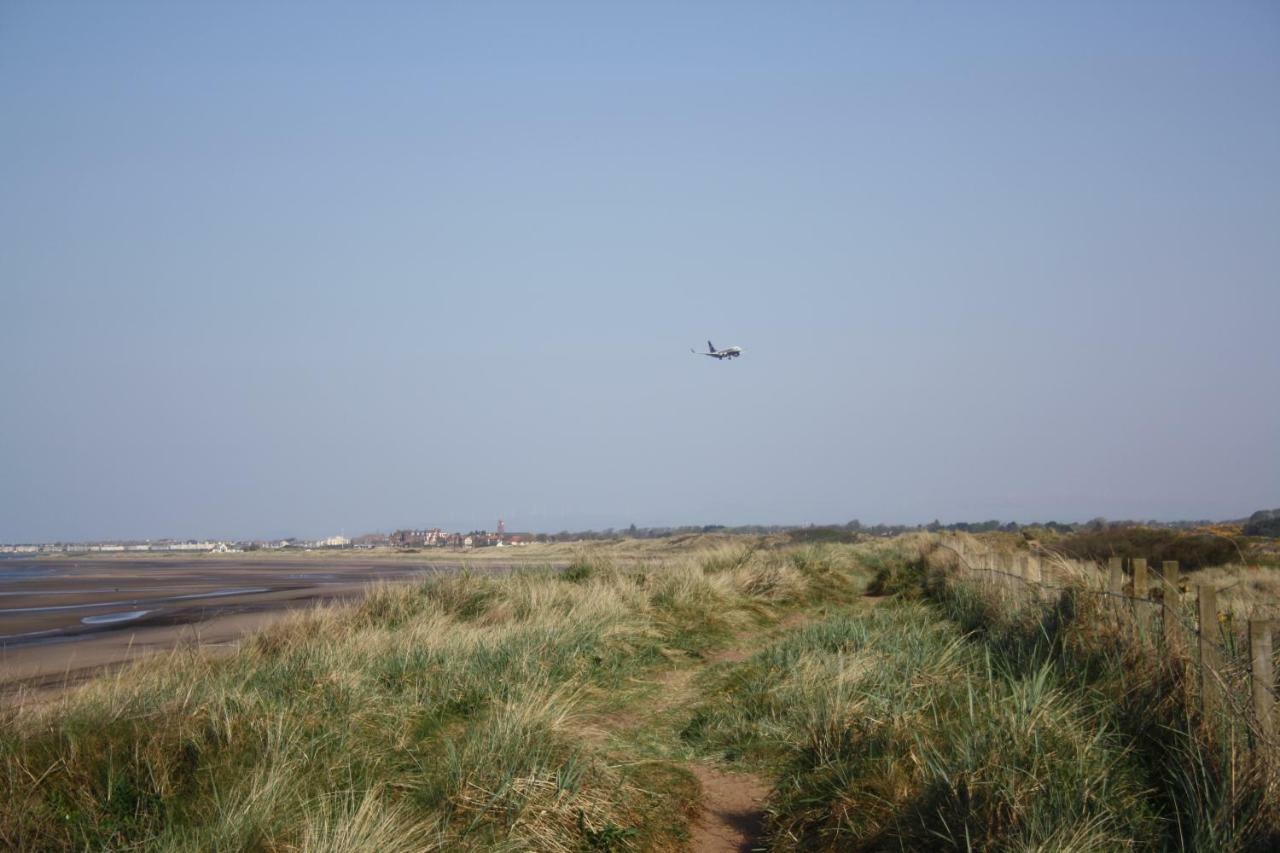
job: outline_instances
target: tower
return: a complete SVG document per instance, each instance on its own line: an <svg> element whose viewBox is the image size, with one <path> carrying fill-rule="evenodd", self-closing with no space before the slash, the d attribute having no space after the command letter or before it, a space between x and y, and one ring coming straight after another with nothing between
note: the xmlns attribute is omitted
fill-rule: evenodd
<svg viewBox="0 0 1280 853"><path fill-rule="evenodd" d="M504 535L505 531L505 525L504 520L500 518L498 521L496 531L498 536Z"/></svg>

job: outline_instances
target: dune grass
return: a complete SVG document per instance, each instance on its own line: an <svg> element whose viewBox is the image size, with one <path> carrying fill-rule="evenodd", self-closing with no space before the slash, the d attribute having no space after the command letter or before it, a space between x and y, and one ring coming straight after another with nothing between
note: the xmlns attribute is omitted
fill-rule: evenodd
<svg viewBox="0 0 1280 853"><path fill-rule="evenodd" d="M1131 840L1157 835L1159 817L1147 803L1146 790L1121 735L1060 684L1046 667L1027 679L1010 671L921 602L901 602L839 616L802 628L769 646L723 679L683 733L688 739L780 776L770 808L770 841L773 849L864 849L1085 850L1128 849Z"/></svg>
<svg viewBox="0 0 1280 853"><path fill-rule="evenodd" d="M303 613L258 635L229 657L186 651L133 666L45 705L0 709L0 847L18 850L673 850L685 844L700 794L691 761L750 770L774 783L764 842L775 849L884 850L1261 850L1276 842L1276 787L1213 735L1191 706L1184 671L1146 663L1126 637L1098 629L1075 596L1010 603L962 580L928 536L886 542L792 547L764 538L701 542L699 551L615 562L616 549L582 549L564 571L528 570L504 576L459 574L373 588L363 603Z"/></svg>
<svg viewBox="0 0 1280 853"><path fill-rule="evenodd" d="M876 606L838 613L784 635L739 666L705 673L702 699L681 735L702 751L777 779L769 805L768 846L779 850L1272 850L1280 846L1280 805L1275 774L1251 752L1247 727L1200 716L1189 669L1154 654L1149 642L1101 610L1103 599L1068 591L1045 599L1004 595L998 588L969 581L932 537L916 536L858 549L873 593L887 597Z"/></svg>
<svg viewBox="0 0 1280 853"><path fill-rule="evenodd" d="M905 542L872 584L929 601L972 639L999 669L1020 680L1050 678L1059 689L1076 698L1095 724L1121 736L1160 819L1157 834L1133 842L1144 849L1248 851L1280 849L1280 787L1274 770L1280 764L1274 745L1259 740L1248 701L1248 667L1240 627L1226 612L1214 629L1226 652L1218 678L1225 684L1223 705L1217 713L1204 714L1200 697L1199 672L1183 626L1167 638L1161 629L1158 610L1097 594L1105 582L1100 571L1061 560L1044 568L1057 588L1037 597L1016 581L989 583L959 569L954 552L926 538ZM1204 569L1196 579L1221 578L1222 569ZM1178 625L1195 624L1189 612Z"/></svg>
<svg viewBox="0 0 1280 853"><path fill-rule="evenodd" d="M570 572L528 571L500 578L461 574L373 590L362 605L313 611L269 629L226 658L186 652L137 666L70 694L53 706L6 710L0 724L0 846L13 849L227 849L320 850L521 849L564 850L667 847L680 842L697 784L682 768L610 754L584 721L626 703L645 673L713 648L734 634L815 598L845 595L850 582L830 552L753 553L732 545L650 568L620 569L605 561L580 560Z"/></svg>

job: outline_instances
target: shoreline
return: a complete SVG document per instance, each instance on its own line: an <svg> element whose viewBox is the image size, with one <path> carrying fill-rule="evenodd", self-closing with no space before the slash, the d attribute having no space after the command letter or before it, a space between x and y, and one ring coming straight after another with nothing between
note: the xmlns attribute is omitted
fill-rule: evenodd
<svg viewBox="0 0 1280 853"><path fill-rule="evenodd" d="M472 571L488 574L537 567L564 568L563 560L429 562L419 560L369 561L326 555L327 559L285 560L245 559L245 555L218 555L216 562L206 559L38 559L10 573L0 572L0 704L40 700L144 658L193 647L232 651L247 637L297 611L359 601L373 585L421 581L437 574Z"/></svg>

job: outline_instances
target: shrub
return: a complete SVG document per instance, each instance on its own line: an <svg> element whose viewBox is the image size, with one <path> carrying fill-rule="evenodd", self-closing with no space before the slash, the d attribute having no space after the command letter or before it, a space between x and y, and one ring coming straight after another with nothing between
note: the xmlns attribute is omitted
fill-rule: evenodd
<svg viewBox="0 0 1280 853"><path fill-rule="evenodd" d="M1280 508L1270 510L1261 510L1252 514L1243 529L1244 535L1267 537L1280 537Z"/></svg>
<svg viewBox="0 0 1280 853"><path fill-rule="evenodd" d="M796 544L841 543L857 543L866 538L860 533L833 526L821 526L804 528L787 531L788 542Z"/></svg>
<svg viewBox="0 0 1280 853"><path fill-rule="evenodd" d="M578 560L573 563L562 571L559 576L562 580L575 583L581 583L591 578L593 574L593 567L590 563L583 560Z"/></svg>
<svg viewBox="0 0 1280 853"><path fill-rule="evenodd" d="M1096 530L1089 530L1078 532L1062 539L1054 545L1054 549L1071 558L1101 561L1111 557L1132 558L1147 558L1157 567L1161 561L1176 560L1183 571L1192 571L1210 566L1221 565L1241 559L1235 543L1223 537L1208 534L1134 526L1112 526Z"/></svg>

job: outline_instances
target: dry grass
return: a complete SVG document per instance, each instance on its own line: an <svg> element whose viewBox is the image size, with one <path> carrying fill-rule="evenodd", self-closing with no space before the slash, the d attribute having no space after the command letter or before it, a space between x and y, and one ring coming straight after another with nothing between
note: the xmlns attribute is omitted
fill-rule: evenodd
<svg viewBox="0 0 1280 853"><path fill-rule="evenodd" d="M614 549L579 552L575 572L524 571L501 577L453 574L419 584L377 586L360 605L324 608L294 616L248 641L236 654L216 658L191 649L131 667L46 704L0 711L0 845L12 849L501 849L666 848L679 838L687 812L688 784L676 776L655 787L654 770L606 751L603 738L583 738L584 721L623 705L650 673L668 667L674 658L707 653L738 630L771 623L806 599L848 595L850 559L835 550L778 552L718 541L714 547L645 566L617 561Z"/></svg>
<svg viewBox="0 0 1280 853"><path fill-rule="evenodd" d="M1127 580L1121 596L1107 594L1107 574L1097 565L1056 557L1044 561L1044 587L968 568L956 553L968 554L968 566L987 566L981 541L956 541L948 537L945 548L921 550L922 587L960 626L974 633L1007 666L1027 674L1049 666L1069 689L1090 699L1092 706L1128 738L1150 772L1151 787L1168 812L1165 846L1177 849L1254 850L1280 845L1280 785L1272 769L1280 765L1280 745L1266 739L1253 712L1244 621L1232 613L1273 613L1276 604L1263 570L1230 567L1206 568L1183 578L1177 593L1151 578L1157 599L1176 594L1179 601L1167 634L1160 602L1132 599L1132 582ZM1189 585L1209 583L1222 589L1218 619L1208 627L1208 638L1218 649L1222 660L1209 677L1217 700L1206 708L1196 651L1197 619Z"/></svg>
<svg viewBox="0 0 1280 853"><path fill-rule="evenodd" d="M358 605L324 608L292 617L219 659L191 649L123 670L50 703L0 710L0 846L15 849L507 850L676 849L685 840L698 782L678 762L691 757L744 763L778 781L769 802L769 841L779 849L1251 850L1277 841L1277 787L1241 756L1250 733L1201 718L1189 667L1155 655L1159 624L1127 615L1103 595L1099 568L1061 558L1045 563L1045 580L1060 589L1040 598L1019 585L967 577L929 533L886 542L799 548L761 537L701 536L677 545L657 539L595 544L559 551L568 569L436 576L424 583L378 586ZM1275 576L1227 568L1202 570L1196 580L1249 579L1222 593L1229 608L1264 613ZM962 552L1024 553L1019 537L948 538ZM856 601L871 576L875 590L896 596L874 609Z"/></svg>
<svg viewBox="0 0 1280 853"><path fill-rule="evenodd" d="M1261 619L1277 620L1277 624L1273 630L1280 634L1280 567L1233 565L1203 569L1194 576L1195 583L1211 584L1217 588L1219 609L1232 614L1236 620Z"/></svg>

